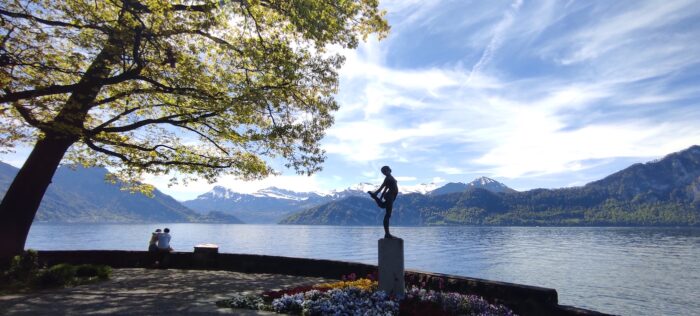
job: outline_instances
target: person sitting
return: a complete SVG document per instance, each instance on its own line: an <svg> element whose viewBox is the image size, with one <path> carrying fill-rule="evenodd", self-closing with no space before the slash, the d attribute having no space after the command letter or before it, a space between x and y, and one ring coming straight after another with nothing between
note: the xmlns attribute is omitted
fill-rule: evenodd
<svg viewBox="0 0 700 316"><path fill-rule="evenodd" d="M158 235L158 240L157 245L159 252L170 252L174 249L170 246L171 235L168 233L170 232L169 228L165 228L162 233Z"/></svg>
<svg viewBox="0 0 700 316"><path fill-rule="evenodd" d="M149 242L148 252L156 252L158 251L157 240L158 242L158 237L161 233L161 229L156 229L155 232L153 232Z"/></svg>
<svg viewBox="0 0 700 316"><path fill-rule="evenodd" d="M169 228L164 228L163 233L157 234L157 250L156 255L157 259L154 263L154 267L165 268L168 264L168 254L173 250L170 244L171 237Z"/></svg>

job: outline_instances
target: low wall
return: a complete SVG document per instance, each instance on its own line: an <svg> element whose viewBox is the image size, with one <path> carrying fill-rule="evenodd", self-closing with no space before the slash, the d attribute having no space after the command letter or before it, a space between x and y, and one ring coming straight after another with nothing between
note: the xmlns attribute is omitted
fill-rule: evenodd
<svg viewBox="0 0 700 316"><path fill-rule="evenodd" d="M188 269L227 270L248 273L266 273L339 279L344 275L354 273L359 277L377 273L377 265L329 260L243 254L214 253L208 254L185 252L174 252L167 255L164 261L169 268ZM606 315L597 312L558 304L557 292L553 289L486 280L453 275L407 270L406 275L407 284L420 284L428 288L445 290L479 295L494 303L504 304L520 315ZM151 267L154 260L152 255L145 251L89 250L78 250L74 251L38 251L41 264L52 265L60 263L83 264L103 264L118 268Z"/></svg>

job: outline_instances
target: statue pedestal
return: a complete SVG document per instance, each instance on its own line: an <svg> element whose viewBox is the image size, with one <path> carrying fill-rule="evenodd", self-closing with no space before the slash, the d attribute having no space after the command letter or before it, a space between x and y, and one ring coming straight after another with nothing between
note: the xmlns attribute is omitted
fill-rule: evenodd
<svg viewBox="0 0 700 316"><path fill-rule="evenodd" d="M387 294L396 296L398 298L403 298L405 293L404 270L404 262L403 239L397 238L383 238L378 240L378 257L379 261L378 266L379 269L378 274L378 289L386 292Z"/></svg>

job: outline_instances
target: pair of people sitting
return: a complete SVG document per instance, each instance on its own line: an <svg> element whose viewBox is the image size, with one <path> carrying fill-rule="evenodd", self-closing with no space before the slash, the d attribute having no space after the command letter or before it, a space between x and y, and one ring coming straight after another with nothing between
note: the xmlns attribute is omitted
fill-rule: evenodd
<svg viewBox="0 0 700 316"><path fill-rule="evenodd" d="M169 252L173 250L170 244L171 237L169 228L165 228L162 232L161 229L156 229L152 234L151 238L149 242L149 252Z"/></svg>

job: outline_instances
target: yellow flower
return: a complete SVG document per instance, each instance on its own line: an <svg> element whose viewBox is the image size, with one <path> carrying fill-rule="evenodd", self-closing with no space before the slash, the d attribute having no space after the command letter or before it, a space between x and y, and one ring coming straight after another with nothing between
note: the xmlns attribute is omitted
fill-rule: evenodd
<svg viewBox="0 0 700 316"><path fill-rule="evenodd" d="M330 283L325 283L319 284L314 286L314 288L321 289L330 289L343 288L354 287L364 291L374 291L378 286L378 282L362 278L364 279L360 279L353 281L342 281Z"/></svg>

